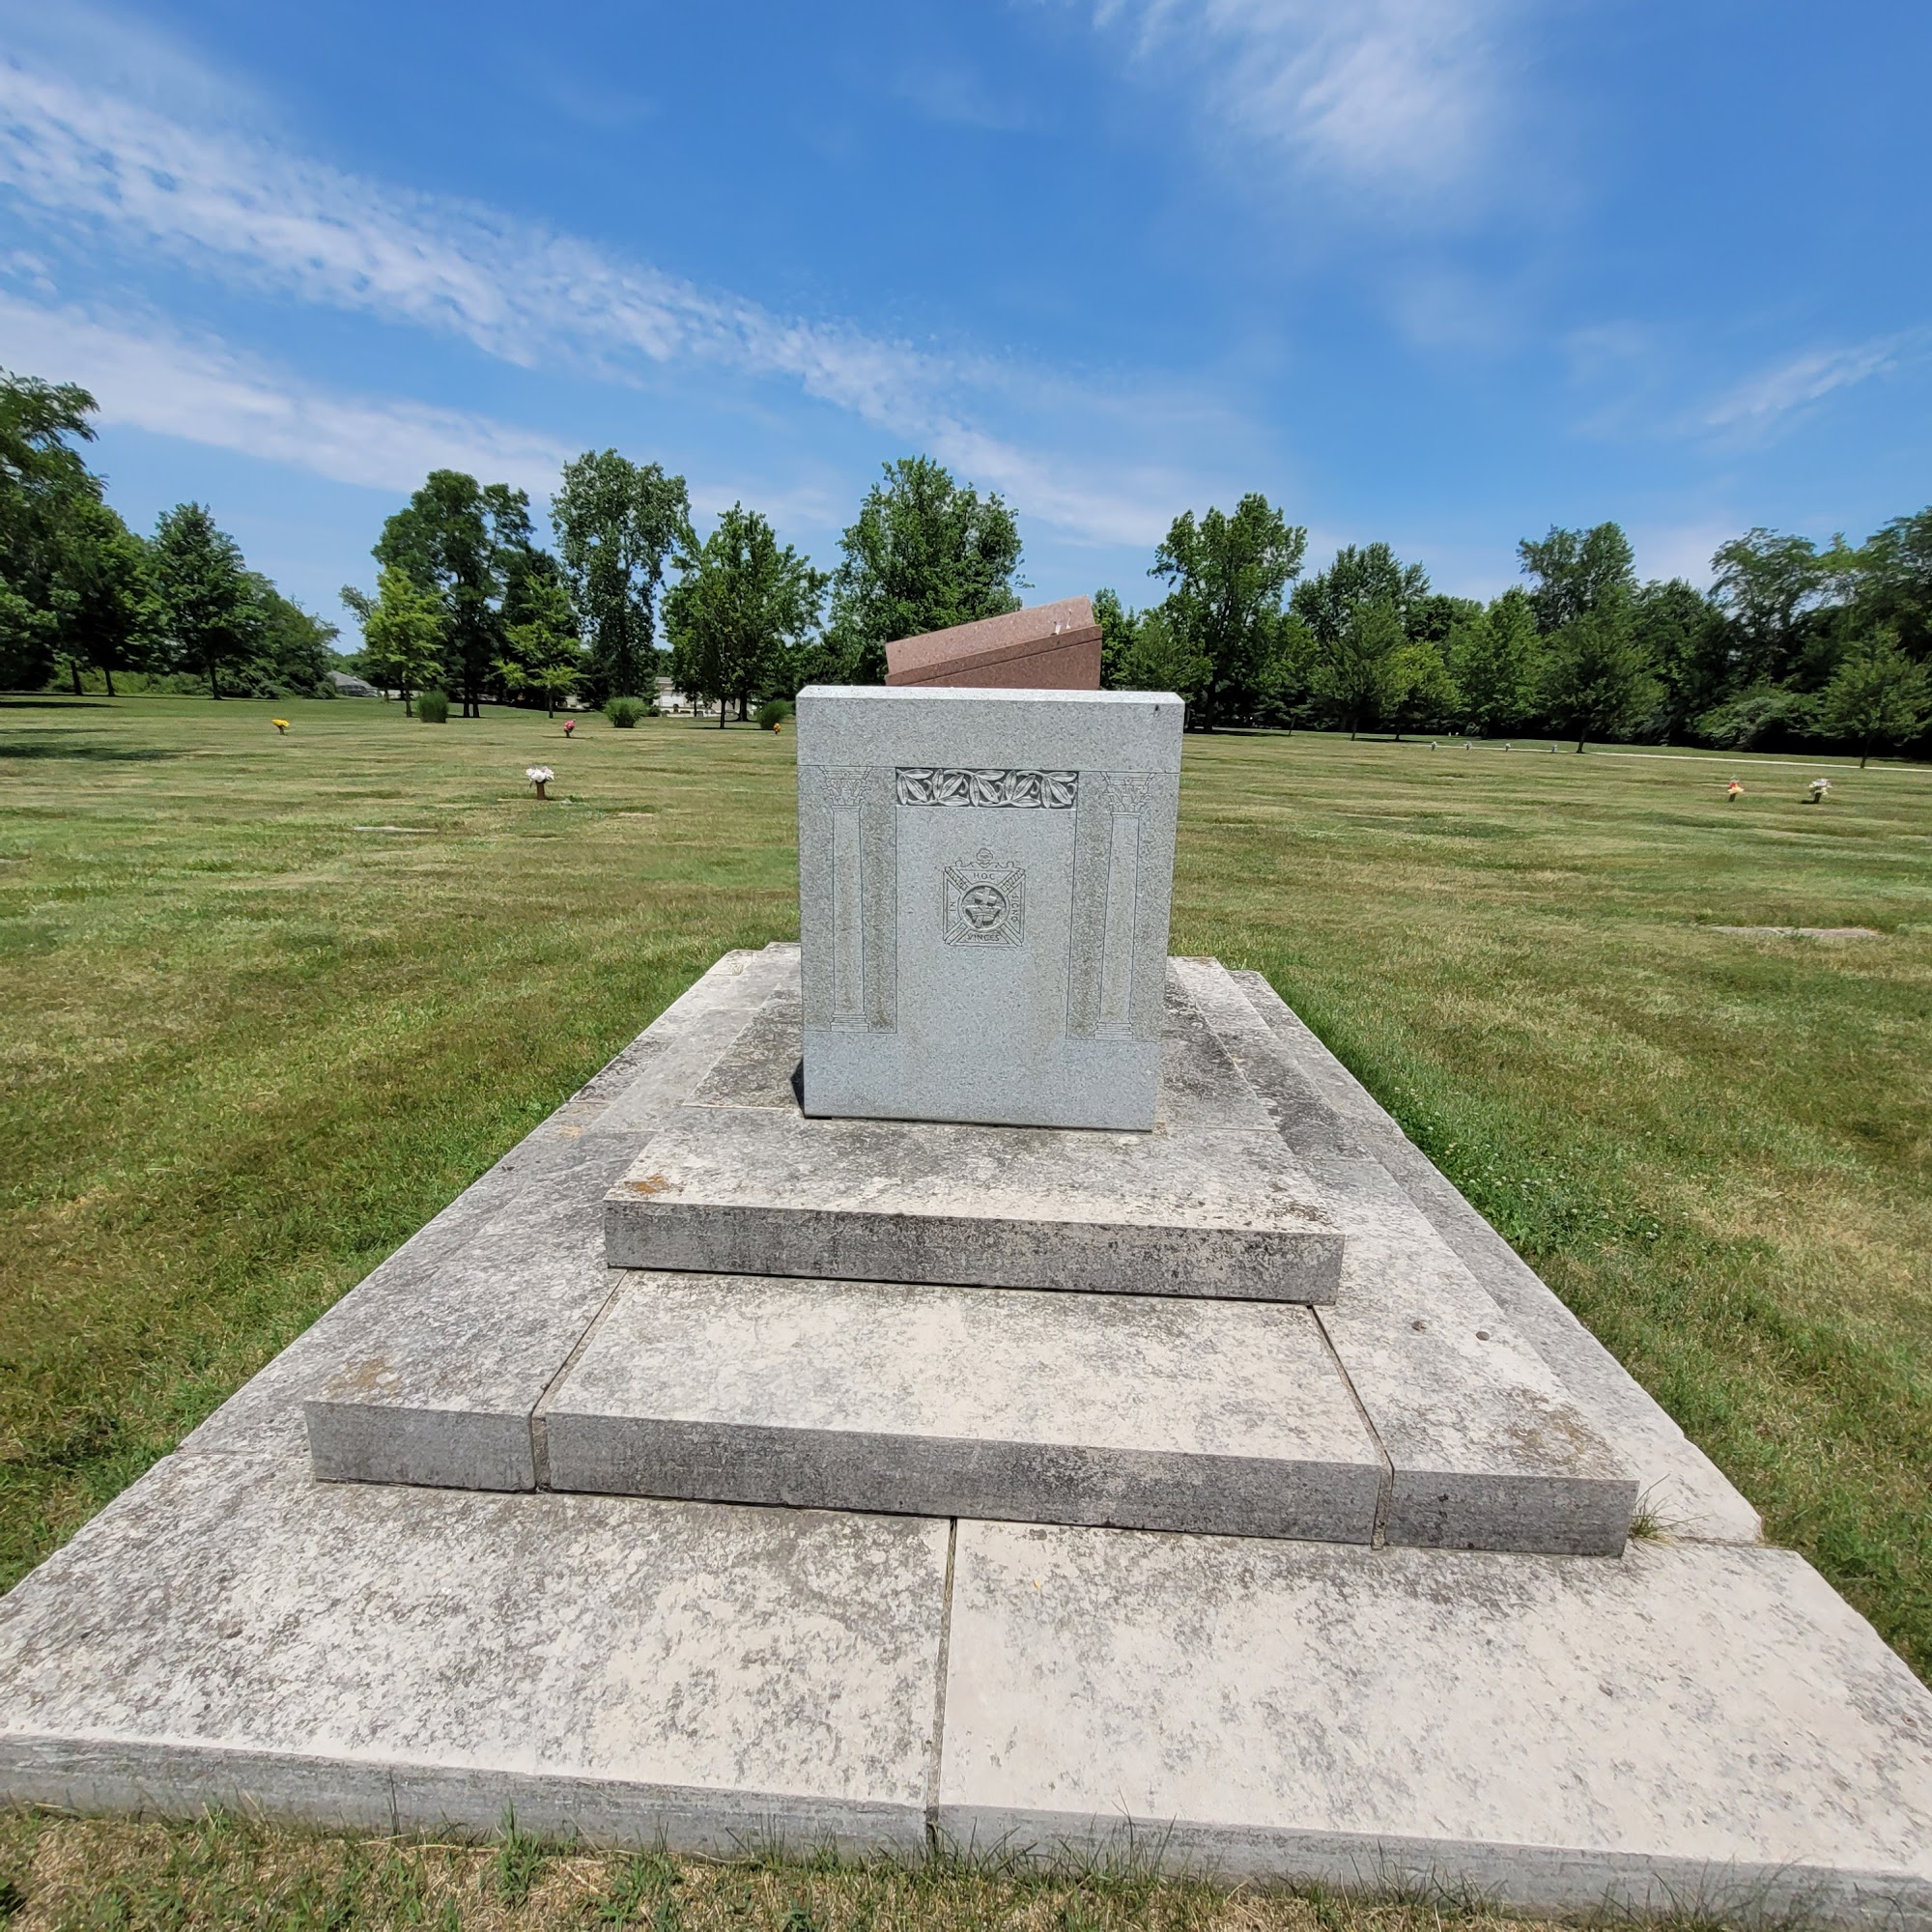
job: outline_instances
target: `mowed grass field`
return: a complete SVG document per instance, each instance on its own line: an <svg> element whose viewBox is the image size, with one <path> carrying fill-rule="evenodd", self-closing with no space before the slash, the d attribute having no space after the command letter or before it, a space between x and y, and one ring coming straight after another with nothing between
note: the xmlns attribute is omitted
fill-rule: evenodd
<svg viewBox="0 0 1932 1932"><path fill-rule="evenodd" d="M538 713L424 727L381 702L0 701L0 1583L14 1580L156 1458L631 1037L724 949L796 936L792 737L664 719L622 732L590 716L570 742ZM1296 734L1187 741L1173 948L1260 969L1766 1514L1769 1533L1813 1558L1924 1677L1932 1674L1932 770L1707 755L1449 749ZM1719 933L1718 925L1870 925L1880 937L1844 944ZM544 804L522 778L535 761L558 774ZM1814 771L1834 780L1824 806L1800 802Z"/></svg>

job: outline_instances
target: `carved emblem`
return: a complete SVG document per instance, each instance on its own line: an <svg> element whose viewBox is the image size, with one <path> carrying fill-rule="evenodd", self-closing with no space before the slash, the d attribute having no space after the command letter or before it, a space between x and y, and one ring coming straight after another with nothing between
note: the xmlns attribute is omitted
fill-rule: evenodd
<svg viewBox="0 0 1932 1932"><path fill-rule="evenodd" d="M1028 809L1065 810L1075 806L1078 784L1078 772L1011 769L923 768L899 767L896 772L895 797L898 804L920 806L997 807Z"/></svg>
<svg viewBox="0 0 1932 1932"><path fill-rule="evenodd" d="M854 810L871 802L878 794L877 776L872 768L845 768L828 767L819 769L818 782L827 805L834 810Z"/></svg>
<svg viewBox="0 0 1932 1932"><path fill-rule="evenodd" d="M947 866L943 879L943 937L946 945L1016 947L1022 940L1024 920L1024 868L1016 864L995 860L990 850L982 848L972 863Z"/></svg>

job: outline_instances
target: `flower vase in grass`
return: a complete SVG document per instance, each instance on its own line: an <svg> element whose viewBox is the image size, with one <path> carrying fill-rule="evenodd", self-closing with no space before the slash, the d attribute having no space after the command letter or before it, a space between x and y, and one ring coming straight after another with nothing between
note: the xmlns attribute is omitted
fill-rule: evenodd
<svg viewBox="0 0 1932 1932"><path fill-rule="evenodd" d="M571 737L576 727L576 720L566 720L562 727L563 733L567 739Z"/></svg>
<svg viewBox="0 0 1932 1932"><path fill-rule="evenodd" d="M1823 802L1829 795L1832 788L1830 779L1818 778L1810 781L1807 791L1805 802L1813 805Z"/></svg>
<svg viewBox="0 0 1932 1932"><path fill-rule="evenodd" d="M532 782L537 799L542 800L547 799L547 785L554 777L554 770L545 766L533 766L526 769L526 778Z"/></svg>
<svg viewBox="0 0 1932 1932"><path fill-rule="evenodd" d="M279 718L275 718L270 720L279 735L285 735L289 727L289 721Z"/></svg>

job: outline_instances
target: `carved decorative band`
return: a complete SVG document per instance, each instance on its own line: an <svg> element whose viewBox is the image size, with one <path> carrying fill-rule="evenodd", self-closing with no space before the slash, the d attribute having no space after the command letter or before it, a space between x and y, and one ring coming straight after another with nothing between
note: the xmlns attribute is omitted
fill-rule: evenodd
<svg viewBox="0 0 1932 1932"><path fill-rule="evenodd" d="M1006 769L897 768L896 772L895 798L899 805L927 806L993 807L1066 810L1076 807L1078 772Z"/></svg>

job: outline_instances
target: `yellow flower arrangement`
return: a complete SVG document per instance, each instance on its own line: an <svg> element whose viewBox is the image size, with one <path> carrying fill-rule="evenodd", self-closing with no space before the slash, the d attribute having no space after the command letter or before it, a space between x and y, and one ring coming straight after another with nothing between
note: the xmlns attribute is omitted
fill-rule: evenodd
<svg viewBox="0 0 1932 1932"><path fill-rule="evenodd" d="M285 735L289 727L290 721L280 718L272 718L271 722L279 733Z"/></svg>

